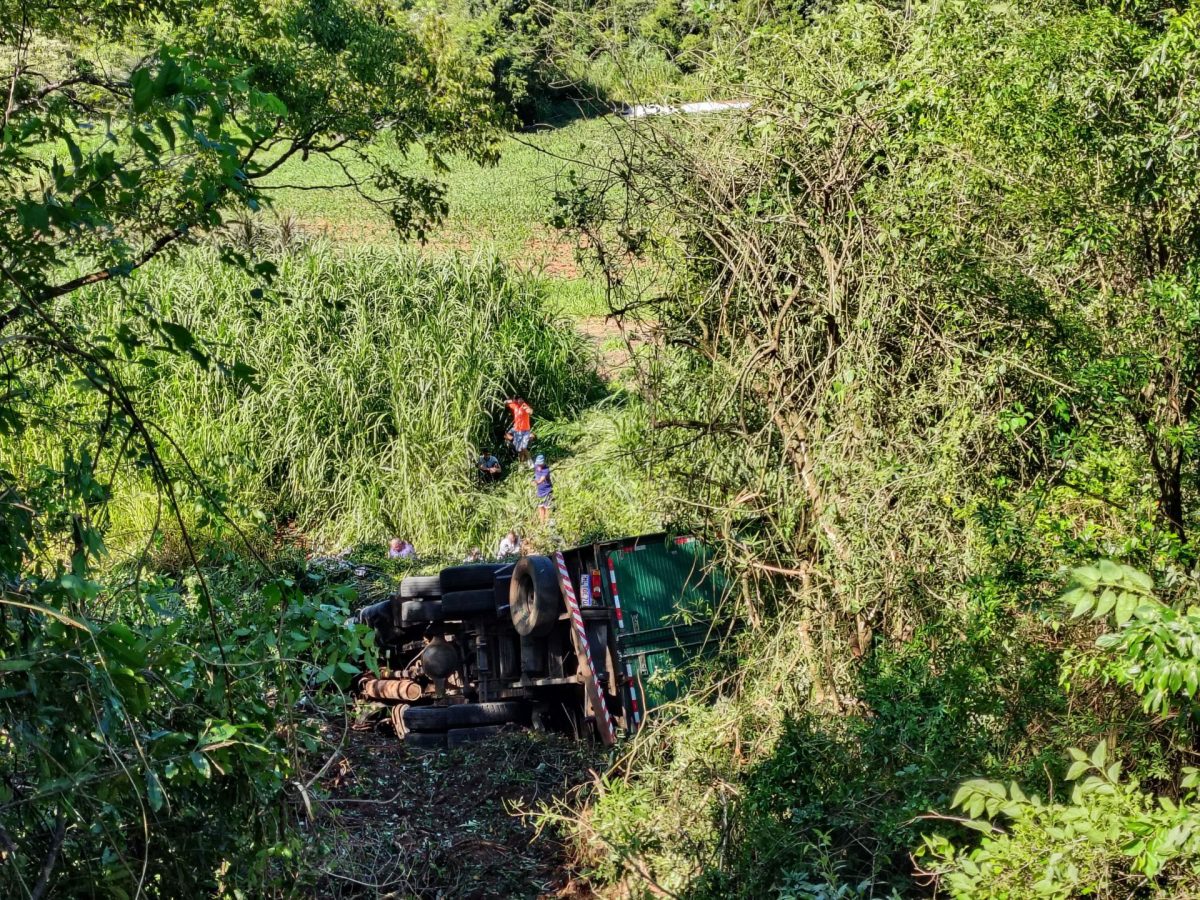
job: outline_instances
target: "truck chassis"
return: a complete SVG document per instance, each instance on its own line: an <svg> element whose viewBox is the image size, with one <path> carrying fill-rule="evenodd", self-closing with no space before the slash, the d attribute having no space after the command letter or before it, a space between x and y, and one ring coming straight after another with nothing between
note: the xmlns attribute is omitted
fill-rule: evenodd
<svg viewBox="0 0 1200 900"><path fill-rule="evenodd" d="M409 745L426 748L452 747L516 726L565 731L612 744L621 730L631 730L637 719L637 687L631 672L622 667L617 638L622 625L618 604L607 605L599 584L599 552L593 545L546 556L526 556L514 563L465 565L445 568L436 576L410 576L402 581L398 595L360 610L357 620L374 628L382 677L367 676L356 687L362 697L391 705L390 717L398 735Z"/></svg>

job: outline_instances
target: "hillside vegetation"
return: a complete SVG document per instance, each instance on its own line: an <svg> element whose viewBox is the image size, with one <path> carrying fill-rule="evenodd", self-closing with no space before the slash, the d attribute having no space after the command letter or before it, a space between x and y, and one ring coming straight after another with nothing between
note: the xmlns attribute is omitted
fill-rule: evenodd
<svg viewBox="0 0 1200 900"><path fill-rule="evenodd" d="M846 4L754 32L741 74L753 108L740 122L646 122L617 168L630 178L594 177L563 198L578 231L607 252L611 282L631 287L650 259L675 275L668 291L623 291L616 303L656 322L665 340L639 373L654 428L645 451L680 514L700 516L744 588L730 612L753 626L736 643L739 663L636 742L625 777L599 785L575 833L605 875L688 896L871 897L937 891L963 897L1191 896L1200 891L1200 820L1195 759L1200 646L1196 640L1196 409L1200 380L1194 132L1197 18L1127 6L960 3L923 5Z"/></svg>
<svg viewBox="0 0 1200 900"><path fill-rule="evenodd" d="M0 0L0 73L10 88L0 140L0 892L14 896L519 896L835 899L910 897L1200 897L1200 579L1198 563L1200 350L1199 13L1135 3L834 3L470 2L435 8L381 0L70 3L52 11ZM423 568L492 542L515 525L539 548L673 527L702 535L732 587L719 614L722 650L689 674L692 688L609 754L514 735L489 757L391 755L356 764L372 714L343 693L372 662L372 634L346 619L374 590L353 566L375 561L382 585L411 564L381 560L387 536L413 539ZM528 474L503 450L504 396L524 393L556 480L554 523L537 523ZM610 103L739 98L749 107L715 116L618 120ZM471 459L499 449L507 475L482 485ZM468 796L473 771L489 776L478 817ZM506 847L519 840L519 871L497 872ZM355 564L322 558L348 546Z"/></svg>
<svg viewBox="0 0 1200 900"><path fill-rule="evenodd" d="M423 547L455 550L508 530L471 499L481 490L473 463L481 450L501 450L503 398L522 392L546 420L575 416L602 391L587 345L568 323L547 312L538 285L485 258L425 262L397 250L339 251L320 245L278 257L279 274L261 298L251 297L254 279L205 252L147 274L129 293L81 294L77 314L86 318L90 307L106 311L106 323L122 321L124 309L152 303L181 326L204 334L223 355L254 366L253 386L199 371L191 359L171 361L129 381L163 429L176 436L183 454L207 469L205 482L242 506L263 509L319 542L385 541L391 534L404 534Z"/></svg>

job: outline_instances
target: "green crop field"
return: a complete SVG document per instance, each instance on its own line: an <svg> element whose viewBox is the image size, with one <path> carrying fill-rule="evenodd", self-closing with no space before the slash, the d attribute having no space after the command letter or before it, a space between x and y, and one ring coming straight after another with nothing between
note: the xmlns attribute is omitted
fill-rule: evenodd
<svg viewBox="0 0 1200 900"><path fill-rule="evenodd" d="M343 166L357 177L365 174L367 164L347 154L334 158L289 159L271 178L273 207L256 219L263 228L286 227L303 235L351 245L407 243L433 256L457 252L492 252L521 271L543 277L549 303L570 317L603 315L606 310L602 284L587 271L573 244L547 224L554 207L554 192L568 172L595 167L618 138L625 123L614 116L571 121L562 126L508 136L502 140L500 162L490 167L456 156L445 159L449 171L435 171L423 150L403 157L385 134L369 152L414 177L431 178L444 184L450 214L430 235L424 245L398 238L385 212L348 187L315 191L316 186L346 182Z"/></svg>
<svg viewBox="0 0 1200 900"><path fill-rule="evenodd" d="M369 152L408 175L444 181L450 210L448 221L430 237L435 246L482 248L491 244L507 255L515 255L550 237L546 222L551 211L556 181L567 171L593 165L624 123L616 117L606 117L575 121L559 127L508 136L501 142L501 158L496 166L483 166L457 156L445 159L449 172L437 172L421 149L407 156L400 155L386 136L381 137ZM269 180L277 216L295 215L306 228L325 231L334 239L358 242L394 239L388 217L351 189L312 190L316 185L344 183L346 179L340 163L356 175L365 174L366 165L344 153L335 160L317 158L288 160Z"/></svg>

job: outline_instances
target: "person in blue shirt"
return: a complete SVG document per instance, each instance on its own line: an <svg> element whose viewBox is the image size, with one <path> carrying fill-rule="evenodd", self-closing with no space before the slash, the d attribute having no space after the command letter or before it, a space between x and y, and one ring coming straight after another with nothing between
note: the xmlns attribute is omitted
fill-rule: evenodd
<svg viewBox="0 0 1200 900"><path fill-rule="evenodd" d="M479 456L476 465L481 477L486 481L492 481L498 479L501 472L501 466L499 461L495 455L488 453L484 453Z"/></svg>
<svg viewBox="0 0 1200 900"><path fill-rule="evenodd" d="M545 523L549 517L553 504L553 488L550 470L546 463L544 455L539 454L534 461L534 481L538 503L538 510L539 520Z"/></svg>

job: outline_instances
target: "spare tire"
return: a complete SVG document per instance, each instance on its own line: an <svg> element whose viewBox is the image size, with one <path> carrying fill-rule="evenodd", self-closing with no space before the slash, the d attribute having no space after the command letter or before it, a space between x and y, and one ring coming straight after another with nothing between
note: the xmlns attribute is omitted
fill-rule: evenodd
<svg viewBox="0 0 1200 900"><path fill-rule="evenodd" d="M447 734L443 732L433 733L409 732L403 737L403 743L407 746L416 749L444 750L447 746Z"/></svg>
<svg viewBox="0 0 1200 900"><path fill-rule="evenodd" d="M436 598L442 595L441 581L439 575L425 576L412 575L402 579L399 592L401 597L406 599L423 598Z"/></svg>
<svg viewBox="0 0 1200 900"><path fill-rule="evenodd" d="M483 740L494 736L505 729L505 725L492 725L488 726L471 727L451 730L446 733L446 745L452 749L467 743Z"/></svg>
<svg viewBox="0 0 1200 900"><path fill-rule="evenodd" d="M443 732L448 728L447 719L448 708L444 707L422 706L410 706L405 708L401 714L403 727L406 733L415 732Z"/></svg>
<svg viewBox="0 0 1200 900"><path fill-rule="evenodd" d="M519 701L504 701L502 702L467 703L447 708L446 727L450 729L504 724L514 722L528 722L530 715L529 705Z"/></svg>
<svg viewBox="0 0 1200 900"><path fill-rule="evenodd" d="M491 589L481 589L468 591L457 591L445 593L442 597L442 614L447 619L455 619L483 614L490 614L494 616L496 612L495 592Z"/></svg>
<svg viewBox="0 0 1200 900"><path fill-rule="evenodd" d="M556 565L548 556L529 556L520 560L514 568L509 595L510 614L516 631L523 637L543 636L550 632L557 621L563 606Z"/></svg>
<svg viewBox="0 0 1200 900"><path fill-rule="evenodd" d="M408 600L403 603L401 609L401 617L404 624L441 621L443 617L440 600Z"/></svg>
<svg viewBox="0 0 1200 900"><path fill-rule="evenodd" d="M440 584L443 593L491 588L497 572L504 568L506 564L496 563L461 565L442 569L440 575Z"/></svg>

